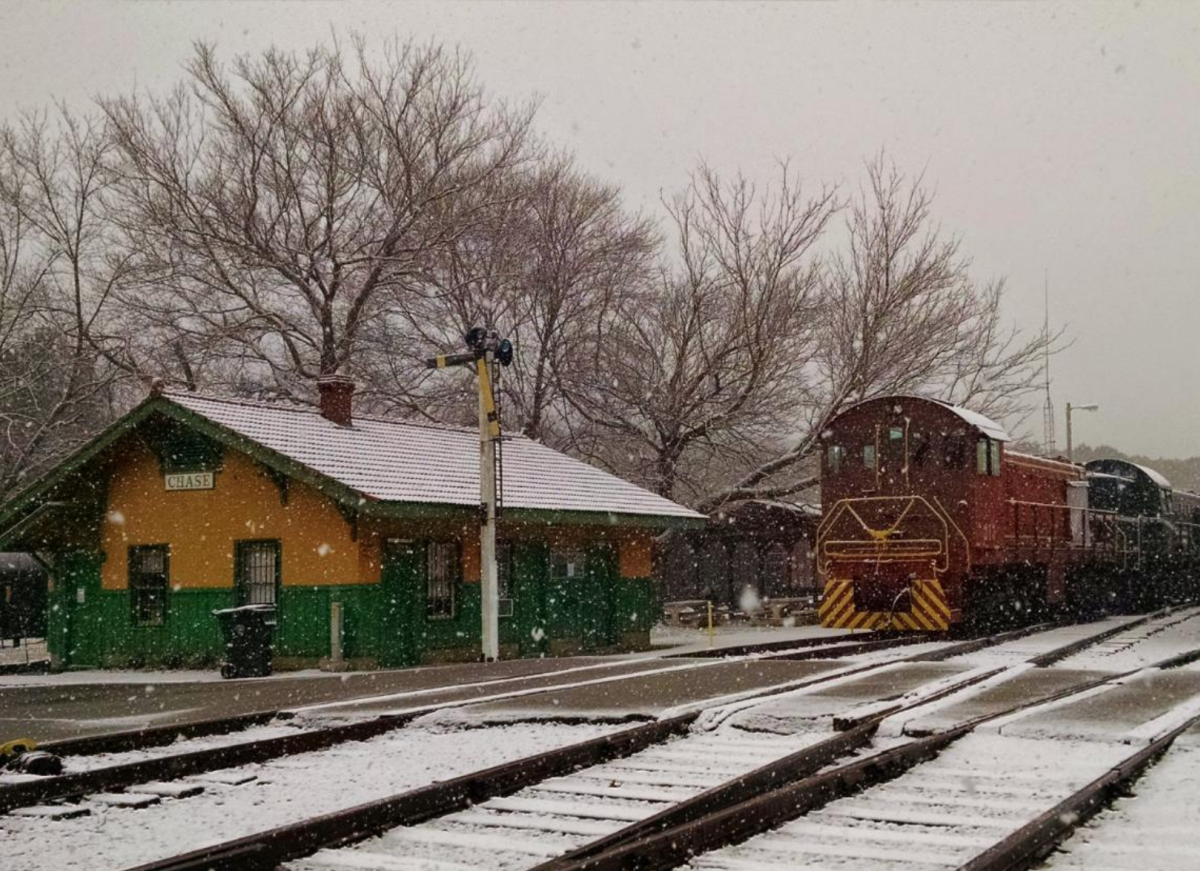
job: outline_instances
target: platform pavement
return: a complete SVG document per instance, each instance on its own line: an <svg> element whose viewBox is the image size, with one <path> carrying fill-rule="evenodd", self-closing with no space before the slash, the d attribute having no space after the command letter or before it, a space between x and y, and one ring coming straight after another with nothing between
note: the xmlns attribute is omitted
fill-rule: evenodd
<svg viewBox="0 0 1200 871"><path fill-rule="evenodd" d="M473 705L463 713L473 722L480 722L579 716L591 718L640 716L652 717L678 706L791 682L843 667L843 663L832 660L809 660L798 662L782 660L751 660L673 659L660 662L655 674L633 675L619 681L568 687L550 692ZM334 707L321 712L327 715L356 715L393 712L401 705L382 699Z"/></svg>
<svg viewBox="0 0 1200 871"><path fill-rule="evenodd" d="M487 681L525 679L529 689L553 681L557 672L590 669L578 672L579 679L633 673L662 667L662 655L709 648L708 639L676 634L672 642L643 653L603 656L511 660L495 663L471 663L336 674L320 672L279 673L269 678L224 681L212 673L83 671L41 676L0 676L0 741L27 737L43 741L89 736L273 710L408 693L423 694L406 700L389 699L376 708L410 707L478 697L518 688L514 681L490 688ZM761 641L790 640L829 633L814 626L780 630L722 631L714 638L714 649ZM611 694L617 691L612 684L600 684Z"/></svg>

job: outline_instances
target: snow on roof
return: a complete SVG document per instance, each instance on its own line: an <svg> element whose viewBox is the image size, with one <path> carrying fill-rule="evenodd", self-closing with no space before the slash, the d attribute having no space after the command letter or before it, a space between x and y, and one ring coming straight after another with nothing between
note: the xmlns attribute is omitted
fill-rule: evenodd
<svg viewBox="0 0 1200 871"><path fill-rule="evenodd" d="M894 396L882 396L856 403L852 408L872 402L899 400L916 400L935 403L949 410L971 426L977 429L990 438L1000 441L1012 441L1011 437L1003 427L993 420L977 412L942 400L912 395L898 395Z"/></svg>
<svg viewBox="0 0 1200 871"><path fill-rule="evenodd" d="M339 426L321 416L314 408L168 392L164 398L375 500L474 506L480 502L479 437L475 429L370 417L356 417L351 426ZM506 508L595 512L703 519L702 515L526 437L506 434L503 445L503 497Z"/></svg>
<svg viewBox="0 0 1200 871"><path fill-rule="evenodd" d="M1162 474L1151 468L1133 463L1128 464L1146 474L1159 488L1171 490L1172 486L1168 480Z"/></svg>
<svg viewBox="0 0 1200 871"><path fill-rule="evenodd" d="M942 402L946 407L966 422L977 429L990 438L1000 441L1010 441L1011 437L1004 428L991 419L979 413L963 407Z"/></svg>

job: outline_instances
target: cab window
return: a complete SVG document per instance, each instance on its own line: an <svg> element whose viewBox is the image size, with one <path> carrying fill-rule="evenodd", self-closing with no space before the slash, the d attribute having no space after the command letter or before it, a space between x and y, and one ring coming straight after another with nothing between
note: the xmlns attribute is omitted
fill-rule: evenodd
<svg viewBox="0 0 1200 871"><path fill-rule="evenodd" d="M827 449L827 469L830 474L836 474L840 472L842 461L844 454L844 448L839 445L830 445Z"/></svg>
<svg viewBox="0 0 1200 871"><path fill-rule="evenodd" d="M976 453L977 467L977 473L983 475L997 476L1001 475L1000 458L1000 442L984 437L978 440Z"/></svg>
<svg viewBox="0 0 1200 871"><path fill-rule="evenodd" d="M874 444L868 444L863 447L863 468L873 471L876 467L876 450Z"/></svg>

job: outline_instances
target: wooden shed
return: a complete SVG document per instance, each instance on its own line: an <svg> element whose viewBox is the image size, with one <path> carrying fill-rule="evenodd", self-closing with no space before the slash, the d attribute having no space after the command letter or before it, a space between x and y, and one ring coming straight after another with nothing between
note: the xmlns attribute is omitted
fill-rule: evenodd
<svg viewBox="0 0 1200 871"><path fill-rule="evenodd" d="M817 592L812 545L821 514L816 507L801 503L767 500L748 500L727 506L709 516L707 527L670 536L661 555L664 602L685 605L711 600L726 613L761 610L757 605L784 602L800 605L812 603Z"/></svg>
<svg viewBox="0 0 1200 871"><path fill-rule="evenodd" d="M331 612L341 613L340 654L352 665L368 667L478 658L480 633L479 440L473 429L350 415L345 393L322 395L322 409L185 393L152 396L0 510L0 548L36 553L51 569L49 649L58 666L207 664L219 659L223 646L212 611L241 604L268 603L276 605L275 667L313 666L332 654ZM664 529L701 526L703 516L522 436L504 436L504 510L499 528L502 657L534 656L644 648L658 612L651 572L651 541Z"/></svg>

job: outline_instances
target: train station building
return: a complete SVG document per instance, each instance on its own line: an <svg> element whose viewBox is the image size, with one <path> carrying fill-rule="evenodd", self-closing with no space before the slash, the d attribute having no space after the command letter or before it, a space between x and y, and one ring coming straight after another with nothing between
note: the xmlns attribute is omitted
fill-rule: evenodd
<svg viewBox="0 0 1200 871"><path fill-rule="evenodd" d="M479 548L479 435L472 429L352 415L352 383L331 378L321 384L320 409L165 391L152 396L0 509L0 549L33 553L50 571L48 645L57 667L204 666L221 659L223 644L214 610L248 604L276 605L275 664L277 668L314 667L330 657L360 669L478 658L481 612ZM643 648L659 613L652 576L652 541L663 529L700 527L703 516L522 436L505 436L503 448L503 513L498 530L501 656L507 658Z"/></svg>

